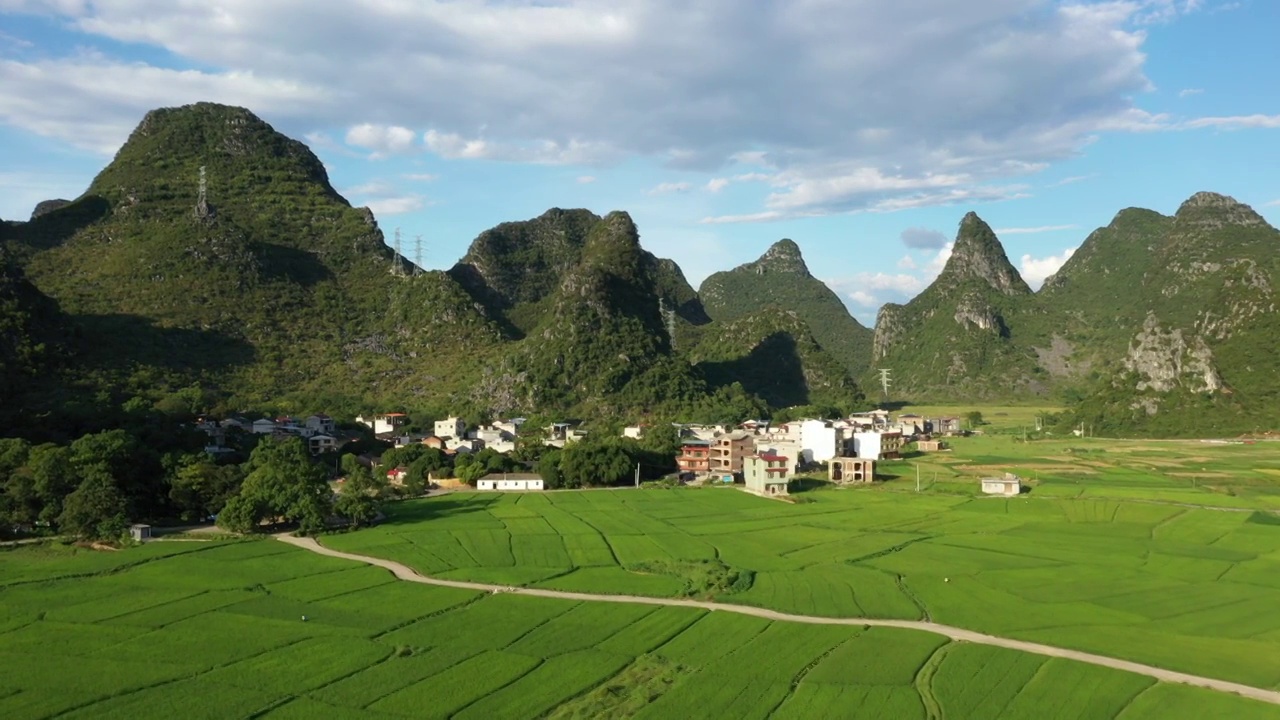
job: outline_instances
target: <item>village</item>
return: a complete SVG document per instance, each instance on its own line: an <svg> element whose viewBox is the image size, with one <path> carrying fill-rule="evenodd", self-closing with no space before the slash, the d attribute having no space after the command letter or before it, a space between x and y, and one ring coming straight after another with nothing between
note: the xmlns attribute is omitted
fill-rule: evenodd
<svg viewBox="0 0 1280 720"><path fill-rule="evenodd" d="M808 418L776 423L751 419L738 425L671 424L679 443L679 453L671 459L669 479L683 485L738 485L745 491L765 497L787 497L797 477L824 477L835 486L876 483L878 461L900 459L911 444L916 453L947 452L947 438L968 434L958 417L929 417L908 413L895 416L886 410L872 410L837 419ZM247 437L301 438L314 457L344 453L355 442L367 446L355 459L369 469L384 473L389 486L403 488L410 469L403 464L385 465L386 450L417 447L431 449L450 459L481 453L504 456L504 470L462 479L447 471L428 473L422 490L449 490L471 487L483 491L539 491L550 489L534 462L509 460L523 440L559 450L588 438L588 431L573 423L555 423L530 429L526 418L513 418L472 426L456 415L435 421L413 433L408 413L393 412L354 417L353 429L342 430L330 415L317 414L306 417L199 419L195 426L210 438L204 451L215 457L236 452L227 439L235 434ZM1011 475L981 479L982 494L1013 496L1024 490L1018 477ZM650 425L638 424L622 428L620 437L640 441L654 428Z"/></svg>

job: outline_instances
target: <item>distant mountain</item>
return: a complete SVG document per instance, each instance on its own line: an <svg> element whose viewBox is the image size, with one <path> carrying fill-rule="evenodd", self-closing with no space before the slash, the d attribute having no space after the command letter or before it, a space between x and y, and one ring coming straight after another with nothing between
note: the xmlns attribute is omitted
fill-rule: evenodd
<svg viewBox="0 0 1280 720"><path fill-rule="evenodd" d="M879 367L891 370L891 395L916 399L992 399L1017 397L1042 391L1034 352L1019 343L1014 320L1035 303L1030 289L1010 262L994 231L972 211L962 219L951 254L941 274L922 293L905 305L887 304L880 311L874 333L871 372L863 378L868 387L874 386Z"/></svg>
<svg viewBox="0 0 1280 720"><path fill-rule="evenodd" d="M1108 227L1095 231L1057 274L1046 281L1041 304L1061 317L1058 341L1078 365L1090 368L1095 388L1075 416L1101 430L1120 433L1197 434L1237 432L1280 427L1280 365L1274 357L1280 326L1275 287L1280 278L1280 233L1246 205L1217 193L1196 193L1171 218L1143 210L1123 210Z"/></svg>
<svg viewBox="0 0 1280 720"><path fill-rule="evenodd" d="M44 371L57 364L61 348L56 346L65 339L65 320L54 303L35 288L25 277L8 252L0 245L0 418L9 419L23 409L29 385Z"/></svg>
<svg viewBox="0 0 1280 720"><path fill-rule="evenodd" d="M637 229L627 214L554 209L531 221L504 223L480 235L450 272L424 272L394 255L368 209L354 209L332 188L322 163L303 144L282 135L245 109L203 103L150 112L82 196L70 202L43 203L28 223L3 223L4 245L34 287L60 305L79 342L76 361L59 383L112 408L136 395L157 403L198 383L207 396L222 398L225 407L323 408L346 414L379 407L407 408L424 415L538 413L599 417L716 412L716 401L754 407L756 402L721 372L712 384L689 357L705 330L715 327L677 265L641 249ZM14 311L6 369L24 360L25 316Z"/></svg>
<svg viewBox="0 0 1280 720"><path fill-rule="evenodd" d="M771 307L791 311L808 326L808 331L821 347L844 365L848 372L856 376L867 369L870 358L872 332L851 316L844 304L830 288L812 276L798 246L792 240L783 239L772 246L757 260L728 271L712 274L700 286L699 295L708 315L716 321L731 321L758 313L761 309Z"/></svg>
<svg viewBox="0 0 1280 720"><path fill-rule="evenodd" d="M443 273L414 274L408 263L395 260L369 210L352 208L330 185L322 163L302 144L280 134L247 110L204 103L150 112L81 198L11 229L8 241L32 282L69 312L83 336L96 381L124 393L158 394L196 382L217 389L238 406L269 404L357 408L379 404L446 405L458 386L480 373L475 361L459 359L454 351L466 343L480 356L502 335L461 288Z"/></svg>

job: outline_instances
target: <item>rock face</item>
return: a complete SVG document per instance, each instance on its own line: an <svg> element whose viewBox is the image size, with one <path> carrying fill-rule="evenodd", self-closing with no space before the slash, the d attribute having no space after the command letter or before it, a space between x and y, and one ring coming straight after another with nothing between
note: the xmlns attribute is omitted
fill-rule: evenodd
<svg viewBox="0 0 1280 720"><path fill-rule="evenodd" d="M71 201L63 199L53 199L42 201L36 205L29 219L34 220L42 216L71 204Z"/></svg>
<svg viewBox="0 0 1280 720"><path fill-rule="evenodd" d="M970 280L978 281L1005 295L1013 296L1030 294L1031 290L1011 263L993 230L972 211L963 217L951 255L938 280L945 284L960 285Z"/></svg>
<svg viewBox="0 0 1280 720"><path fill-rule="evenodd" d="M871 353L872 332L854 318L837 295L823 283L813 277L797 244L788 238L774 244L757 260L728 271L712 274L701 284L699 294L708 315L717 321L729 322L755 314L766 308L776 308L792 312L808 326L808 331L821 347L833 356L856 376L867 369Z"/></svg>
<svg viewBox="0 0 1280 720"><path fill-rule="evenodd" d="M1201 337L1196 336L1189 345L1180 329L1164 330L1155 314L1149 314L1142 329L1135 337L1123 362L1125 368L1140 377L1135 389L1142 391L1168 392L1179 387L1185 387L1192 392L1214 392L1222 388L1221 379L1213 365L1213 353Z"/></svg>

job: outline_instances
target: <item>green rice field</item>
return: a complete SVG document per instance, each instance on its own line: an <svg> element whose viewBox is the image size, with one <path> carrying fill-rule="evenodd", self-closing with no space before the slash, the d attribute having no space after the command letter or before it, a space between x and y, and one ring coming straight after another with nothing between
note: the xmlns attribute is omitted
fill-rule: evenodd
<svg viewBox="0 0 1280 720"><path fill-rule="evenodd" d="M1061 646L1266 688L1280 688L1280 520L1271 472L1280 472L1280 446L1061 440L1021 443L1006 435L957 439L955 451L883 464L897 478L870 488L821 488L797 494L798 504L765 500L728 488L592 491L510 495L459 493L392 506L388 521L372 529L322 539L336 549L393 559L439 577L587 592L704 597L807 615L920 619L1011 637ZM709 562L752 574L750 584L704 591L681 572L653 573L651 567L702 568ZM1028 477L1031 491L1017 498L976 497L977 477L1007 470ZM1180 472L1203 463L1223 476L1194 487ZM942 477L916 493L912 464L926 462Z"/></svg>
<svg viewBox="0 0 1280 720"><path fill-rule="evenodd" d="M793 624L687 608L577 602L456 590L396 581L386 570L316 555L272 540L238 542L157 543L114 553L45 546L0 550L0 716L10 720L45 718L674 718L1120 718L1124 720L1217 717L1245 720L1280 717L1279 707L1213 691L1161 684L1142 676L1005 650L947 642L941 636L909 630ZM674 541L654 546L692 554L704 545Z"/></svg>

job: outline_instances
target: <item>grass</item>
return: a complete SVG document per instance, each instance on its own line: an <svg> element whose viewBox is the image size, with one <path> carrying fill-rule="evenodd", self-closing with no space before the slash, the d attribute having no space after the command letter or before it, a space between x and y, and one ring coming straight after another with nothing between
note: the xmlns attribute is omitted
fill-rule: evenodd
<svg viewBox="0 0 1280 720"><path fill-rule="evenodd" d="M1160 685L1119 672L987 648L945 644L940 636L908 630L793 624L687 608L571 602L506 594L492 595L395 581L388 573L268 541L143 546L112 554L53 547L21 548L0 553L0 717L129 718L162 715L202 718L365 718L806 717L853 716L925 718L926 696L953 717L985 717L997 706L1020 718L1036 707L1060 707L1060 716L1125 718L1280 717L1280 709L1225 694ZM677 506L649 505L668 519L698 517ZM793 542L829 542L829 533L819 530ZM701 533L689 547L710 541ZM860 569L841 560L832 567Z"/></svg>

